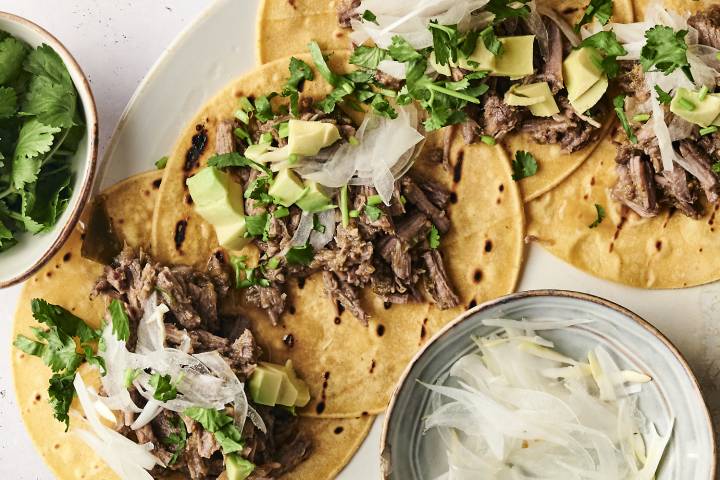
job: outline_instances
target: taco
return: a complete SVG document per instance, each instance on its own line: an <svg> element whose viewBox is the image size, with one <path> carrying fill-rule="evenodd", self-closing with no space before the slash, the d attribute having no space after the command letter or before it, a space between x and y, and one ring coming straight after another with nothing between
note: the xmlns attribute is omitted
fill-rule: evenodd
<svg viewBox="0 0 720 480"><path fill-rule="evenodd" d="M693 2L694 15L686 11L684 2L675 13L654 2L641 23L609 26L628 53L620 63L619 94L614 101L621 124L614 138L614 145L608 140L587 163L557 189L531 203L528 210L531 220L528 233L554 254L591 274L614 281L643 288L683 288L711 282L720 278L715 260L720 250L715 222L720 190L720 166L718 154L720 121L715 114L720 105L716 91L720 65L717 54L720 43L720 8L707 2Z"/></svg>
<svg viewBox="0 0 720 480"><path fill-rule="evenodd" d="M443 140L432 134L424 142L416 110L384 99L372 75L347 67L348 52L335 52L326 60L315 45L313 55L275 61L233 82L196 115L168 160L154 221L152 250L161 261L199 266L221 246L237 270L238 306L249 312L254 330L267 342L274 362L291 358L300 376L308 382L313 399L300 414L333 417L351 417L382 412L406 362L445 320L434 313L441 310L452 316L472 305L514 290L523 260L523 206L508 163L497 146L455 144L451 152L452 173L445 170L438 158ZM363 105L369 110L365 116L356 110ZM483 162L469 162L467 157L482 158ZM222 192L210 199L204 192Z"/></svg>
<svg viewBox="0 0 720 480"><path fill-rule="evenodd" d="M330 479L336 476L365 438L374 418L325 420L294 417L289 410L255 404L252 378L270 364L260 363L251 374L256 354L251 331L244 329L237 342L229 346L223 328L212 334L199 328L181 328L180 319L186 322L202 311L202 322L215 317L209 305L214 294L221 293L222 273L207 274L180 267L162 268L139 251L149 243L152 209L161 180L161 171L130 178L104 192L98 213L84 219L87 229L78 227L60 253L26 285L21 297L14 327L17 348L13 352L12 363L17 401L30 436L57 478L196 478L269 478ZM105 255L108 249L81 244L97 240L101 229L113 237L109 244L126 248L111 268L82 257L82 251ZM168 348L163 348L163 338L152 335L164 329L146 313L161 307L143 300L158 296L173 307L165 315L164 327ZM265 434L250 419L241 428L243 390L237 391L238 377L250 375L247 409L254 409L253 420L264 425ZM216 410L234 391L240 396L232 402L236 409ZM138 371L124 362L143 357L150 362ZM231 363L233 369L223 383L209 371L226 373ZM120 336L135 344L134 354L125 349ZM219 319L227 329L230 317L221 310ZM179 283L160 287L162 275ZM239 317L233 317L236 331L245 325ZM173 372L171 381L154 368ZM108 304L108 326L100 326ZM172 302L159 291L163 289L175 296ZM42 367L38 354L52 369ZM157 279L152 278L155 269L161 269ZM103 346L94 348L99 337ZM198 408L183 405L197 402ZM204 296L204 308L197 300ZM185 377L174 375L180 369ZM210 264L219 266L216 257ZM78 400L72 399L77 388Z"/></svg>
<svg viewBox="0 0 720 480"><path fill-rule="evenodd" d="M430 115L424 126L429 131L443 127L447 143L451 145L453 136L462 135L466 143L502 143L512 158L515 178L520 182L524 200L528 201L553 188L583 163L609 128L612 108L603 96L615 72L604 68L604 59L616 55L600 37L581 42L577 28L595 19L628 22L634 20L631 0L602 3L602 8L592 4L584 11L572 2L488 2L483 0L410 2L373 0L328 2L266 0L261 4L258 39L260 60L264 62L304 51L308 42L314 39L327 49L347 47L348 36L355 48L351 63L374 72L387 89L398 90L398 99L410 98L419 102ZM473 85L473 79L486 73L491 77L480 85Z"/></svg>

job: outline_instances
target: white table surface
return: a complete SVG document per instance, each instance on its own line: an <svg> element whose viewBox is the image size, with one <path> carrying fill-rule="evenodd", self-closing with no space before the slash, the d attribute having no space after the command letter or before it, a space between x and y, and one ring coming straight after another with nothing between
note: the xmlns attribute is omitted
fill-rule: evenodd
<svg viewBox="0 0 720 480"><path fill-rule="evenodd" d="M0 0L0 10L18 14L36 22L55 34L76 57L90 79L98 107L101 127L101 155L122 111L136 87L161 53L178 33L209 4L212 0ZM670 338L687 358L705 387L711 410L718 415L720 409L720 283L679 291L646 291L628 288L595 279L557 260L537 246L529 248L529 258L520 289L556 288L583 291L604 297L626 306L651 322ZM23 480L53 478L36 454L22 425L14 398L9 371L11 322L20 287L0 291L0 479ZM345 479L362 479L377 478L376 453L380 427L376 424L361 452L341 477Z"/></svg>

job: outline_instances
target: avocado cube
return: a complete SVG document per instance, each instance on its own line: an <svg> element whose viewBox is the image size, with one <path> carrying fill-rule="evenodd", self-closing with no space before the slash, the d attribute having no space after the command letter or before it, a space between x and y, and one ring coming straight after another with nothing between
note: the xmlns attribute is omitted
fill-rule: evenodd
<svg viewBox="0 0 720 480"><path fill-rule="evenodd" d="M694 92L684 88L678 88L670 104L670 111L687 121L698 125L702 127L707 127L713 124L720 114L720 96L713 94L706 94L701 101L699 92ZM693 106L692 110L688 108L688 101Z"/></svg>
<svg viewBox="0 0 720 480"><path fill-rule="evenodd" d="M515 78L519 78L530 75L534 72L533 63L534 35L527 35L523 36L497 37L502 45L502 50L501 54L495 57L495 64L490 75L494 76L506 76ZM483 43L479 41L478 44Z"/></svg>
<svg viewBox="0 0 720 480"><path fill-rule="evenodd" d="M255 469L255 465L251 462L236 453L225 455L225 463L227 480L244 480L248 478Z"/></svg>
<svg viewBox="0 0 720 480"><path fill-rule="evenodd" d="M288 372L285 366L274 364L267 362L261 362L258 367L276 373L282 377L281 385L276 402L275 404L290 407L295 406L298 395L298 390L290 378L290 372Z"/></svg>
<svg viewBox="0 0 720 480"><path fill-rule="evenodd" d="M247 230L245 217L243 217L230 224L226 225L221 225L215 226L215 230L219 245L230 250L239 250L245 247L252 239L246 235Z"/></svg>
<svg viewBox="0 0 720 480"><path fill-rule="evenodd" d="M307 192L295 203L304 211L312 213L321 211L331 204L331 198L324 188L316 182L312 181L307 186Z"/></svg>
<svg viewBox="0 0 720 480"><path fill-rule="evenodd" d="M285 375L275 370L258 366L254 371L251 377L249 386L250 394L254 402L262 405L271 406L276 406L282 384Z"/></svg>
<svg viewBox="0 0 720 480"><path fill-rule="evenodd" d="M338 129L334 124L322 122L291 119L288 124L288 145L290 154L305 156L313 156L318 154L321 149L331 145L341 138Z"/></svg>
<svg viewBox="0 0 720 480"><path fill-rule="evenodd" d="M269 194L276 199L283 206L288 207L292 205L304 196L306 192L306 188L301 179L290 169L284 169L278 173L268 191Z"/></svg>
<svg viewBox="0 0 720 480"><path fill-rule="evenodd" d="M298 377L293 367L291 359L286 362L285 368L289 379L295 387L297 392L297 397L295 403L295 407L304 407L309 403L310 399L309 387L303 380Z"/></svg>
<svg viewBox="0 0 720 480"><path fill-rule="evenodd" d="M522 85L515 85L506 93L504 101L509 105L520 106L527 106L534 116L550 116L559 112L557 105L547 82L539 82L537 83Z"/></svg>
<svg viewBox="0 0 720 480"><path fill-rule="evenodd" d="M592 87L578 98L569 101L577 113L583 114L600 101L600 100L607 90L609 84L607 76L603 75Z"/></svg>
<svg viewBox="0 0 720 480"><path fill-rule="evenodd" d="M563 62L563 74L566 88L568 92L568 98L571 103L577 99L593 87L604 75L600 67L602 57L596 49L591 47L584 47L577 50L573 50Z"/></svg>

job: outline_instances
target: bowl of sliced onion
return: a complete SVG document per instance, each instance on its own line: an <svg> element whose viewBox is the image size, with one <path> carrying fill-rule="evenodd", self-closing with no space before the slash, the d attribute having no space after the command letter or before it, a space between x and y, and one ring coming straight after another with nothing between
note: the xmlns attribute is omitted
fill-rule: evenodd
<svg viewBox="0 0 720 480"><path fill-rule="evenodd" d="M463 314L433 337L407 367L393 396L385 420L382 437L382 466L384 479L510 480L533 479L582 480L586 479L713 480L716 474L716 445L712 423L697 380L679 352L658 330L629 310L601 298L569 291L541 290L514 294L480 305Z"/></svg>

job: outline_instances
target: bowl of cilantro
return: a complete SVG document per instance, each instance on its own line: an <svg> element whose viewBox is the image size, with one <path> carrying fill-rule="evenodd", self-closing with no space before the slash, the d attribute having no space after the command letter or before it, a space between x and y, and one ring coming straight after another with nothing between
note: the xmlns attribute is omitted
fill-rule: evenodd
<svg viewBox="0 0 720 480"><path fill-rule="evenodd" d="M0 12L0 289L23 281L38 270L60 250L80 218L81 213L91 194L97 166L97 113L88 80L73 57L55 37L34 23L11 14Z"/></svg>

